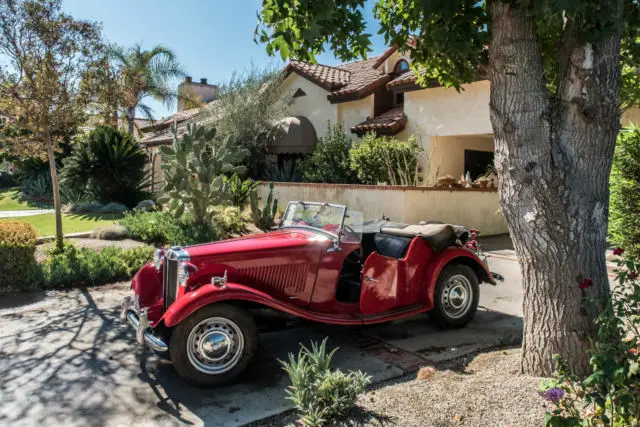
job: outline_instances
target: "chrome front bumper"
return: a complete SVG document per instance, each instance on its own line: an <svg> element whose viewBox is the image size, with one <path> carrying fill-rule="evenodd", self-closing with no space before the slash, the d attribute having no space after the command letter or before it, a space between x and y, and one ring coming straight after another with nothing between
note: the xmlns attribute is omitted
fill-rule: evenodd
<svg viewBox="0 0 640 427"><path fill-rule="evenodd" d="M164 352L168 351L168 345L160 338L153 334L151 330L148 327L147 309L140 309L137 297L128 296L122 301L120 317L122 322L128 322L136 331L136 341L141 344L146 344L155 351L160 352Z"/></svg>

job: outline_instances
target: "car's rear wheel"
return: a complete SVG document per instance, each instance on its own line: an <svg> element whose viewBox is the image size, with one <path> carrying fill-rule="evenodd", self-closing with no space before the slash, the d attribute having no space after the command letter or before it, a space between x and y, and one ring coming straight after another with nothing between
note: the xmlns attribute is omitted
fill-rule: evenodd
<svg viewBox="0 0 640 427"><path fill-rule="evenodd" d="M205 307L195 312L175 327L171 336L170 347L173 363L177 372L188 381L199 386L216 386L230 382L244 371L256 352L258 340L255 322L249 313L242 309L228 304L215 304Z"/></svg>
<svg viewBox="0 0 640 427"><path fill-rule="evenodd" d="M474 271L469 266L460 264L454 264L446 267L440 272L436 284L434 295L434 308L429 312L429 316L439 325L445 327L462 327L471 321L477 310L479 302L479 281Z"/></svg>

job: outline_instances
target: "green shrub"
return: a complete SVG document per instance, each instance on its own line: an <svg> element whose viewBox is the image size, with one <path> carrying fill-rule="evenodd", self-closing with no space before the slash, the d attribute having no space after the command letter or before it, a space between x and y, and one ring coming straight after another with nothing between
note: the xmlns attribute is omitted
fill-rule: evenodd
<svg viewBox="0 0 640 427"><path fill-rule="evenodd" d="M310 350L303 345L297 357L289 353L289 362L281 362L291 381L291 385L287 391L288 397L302 414L302 421L305 426L324 426L347 416L349 411L354 407L359 395L365 391L367 386L370 382L370 377L360 371L344 373L339 370L330 370L329 365L337 347L327 355L326 348L326 337L319 346L314 341Z"/></svg>
<svg viewBox="0 0 640 427"><path fill-rule="evenodd" d="M238 174L234 174L230 177L224 176L223 181L224 190L229 196L231 203L242 210L245 208L249 200L249 194L251 190L255 189L258 183L249 178L242 181Z"/></svg>
<svg viewBox="0 0 640 427"><path fill-rule="evenodd" d="M94 285L119 281L129 279L145 264L153 258L153 248L143 247L128 249L113 247L107 247L98 252L88 248L80 248L66 243L62 251L49 250L46 258L41 264L44 280L48 287L64 288L88 285Z"/></svg>
<svg viewBox="0 0 640 427"><path fill-rule="evenodd" d="M358 183L358 177L355 171L351 169L350 158L349 152L352 146L352 140L345 132L343 123L339 122L333 127L329 121L326 136L319 139L313 153L304 165L304 179L309 182L330 183L340 183L345 184Z"/></svg>
<svg viewBox="0 0 640 427"><path fill-rule="evenodd" d="M632 126L621 131L617 142L610 181L611 188L609 225L609 236L612 243L625 248L630 255L640 257L640 128Z"/></svg>
<svg viewBox="0 0 640 427"><path fill-rule="evenodd" d="M32 288L40 282L39 269L34 256L36 248L36 231L29 223L21 221L0 221L0 295L12 293L21 290L27 290Z"/></svg>
<svg viewBox="0 0 640 427"><path fill-rule="evenodd" d="M596 321L597 330L590 352L591 373L584 379L579 379L571 373L566 362L556 357L557 369L552 379L542 381L540 394L552 404L552 410L546 414L545 425L550 426L584 427L599 426L637 426L640 422L640 346L640 281L638 277L640 270L640 263L635 259L619 259L615 279L617 283L612 288L611 294L592 302L599 305L600 314Z"/></svg>
<svg viewBox="0 0 640 427"><path fill-rule="evenodd" d="M194 218L188 214L178 218L167 212L143 212L127 213L120 222L127 230L130 238L148 243L155 246L174 245L185 245L209 242L218 240L232 234L239 234L245 229L244 220L239 209L234 207L215 207L211 212L212 217L211 222L203 224L196 222Z"/></svg>
<svg viewBox="0 0 640 427"><path fill-rule="evenodd" d="M91 238L97 239L108 240L121 240L125 239L129 237L129 233L126 227L118 224L115 224L110 226L104 227L94 230L91 234Z"/></svg>
<svg viewBox="0 0 640 427"><path fill-rule="evenodd" d="M16 185L16 180L14 175L10 172L0 171L0 189L9 188L10 188Z"/></svg>
<svg viewBox="0 0 640 427"><path fill-rule="evenodd" d="M74 203L66 206L66 210L72 213L107 213L118 214L126 212L128 210L126 206L122 204L113 202L112 203L104 204L97 202L81 202L79 203Z"/></svg>
<svg viewBox="0 0 640 427"><path fill-rule="evenodd" d="M60 176L62 181L68 187L73 187L86 190L94 199L103 203L118 202L132 208L141 200L148 198L147 188L149 184L149 175L146 169L147 163L147 156L143 150L130 134L121 132L108 126L98 126L92 131L80 138L74 145L71 155L65 159Z"/></svg>
<svg viewBox="0 0 640 427"><path fill-rule="evenodd" d="M268 163L264 175L266 180L277 182L298 182L302 181L304 164L304 159L300 158L284 158L281 163L275 162Z"/></svg>
<svg viewBox="0 0 640 427"><path fill-rule="evenodd" d="M273 182L269 182L269 194L263 208L259 206L257 190L253 189L250 193L250 197L252 216L253 223L259 228L264 231L270 230L275 225L274 221L278 205L278 200L273 198L273 190L274 186Z"/></svg>
<svg viewBox="0 0 640 427"><path fill-rule="evenodd" d="M42 173L26 178L21 182L20 189L21 193L28 198L45 199L50 199L52 196L52 190L51 179L48 171L43 171Z"/></svg>
<svg viewBox="0 0 640 427"><path fill-rule="evenodd" d="M356 172L359 179L366 184L386 183L392 185L417 185L421 178L419 174L418 163L418 156L422 150L412 136L407 142L383 136L379 137L372 133L365 135L359 144L354 144L350 151L350 166Z"/></svg>

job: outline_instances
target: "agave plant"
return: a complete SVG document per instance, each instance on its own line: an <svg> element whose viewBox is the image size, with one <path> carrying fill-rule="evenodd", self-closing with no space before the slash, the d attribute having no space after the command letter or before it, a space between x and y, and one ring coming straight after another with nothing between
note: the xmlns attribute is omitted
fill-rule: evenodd
<svg viewBox="0 0 640 427"><path fill-rule="evenodd" d="M147 189L149 185L149 174L146 167L147 163L147 155L130 134L122 133L108 126L99 126L75 143L71 155L64 162L61 174L61 181L68 188L85 189L94 199L103 203L118 202L133 208L139 201L148 197Z"/></svg>

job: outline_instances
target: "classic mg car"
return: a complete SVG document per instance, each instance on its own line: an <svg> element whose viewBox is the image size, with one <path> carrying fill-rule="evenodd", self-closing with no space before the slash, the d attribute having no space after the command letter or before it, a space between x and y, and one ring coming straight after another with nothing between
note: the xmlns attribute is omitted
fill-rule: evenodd
<svg viewBox="0 0 640 427"><path fill-rule="evenodd" d="M208 386L230 382L246 368L257 350L258 340L256 324L249 310L256 307L267 307L317 322L345 325L365 325L389 321L425 312L437 323L446 327L461 327L471 320L478 307L480 282L495 284L500 277L489 272L485 260L480 259L474 233L446 224L405 225L380 220L363 224L361 214L340 205L310 202L290 202L276 231L206 244L156 251L154 261L144 266L133 278L132 287L134 294L123 301L121 316L137 330L137 341L159 352L168 352L178 373L192 383Z"/></svg>

